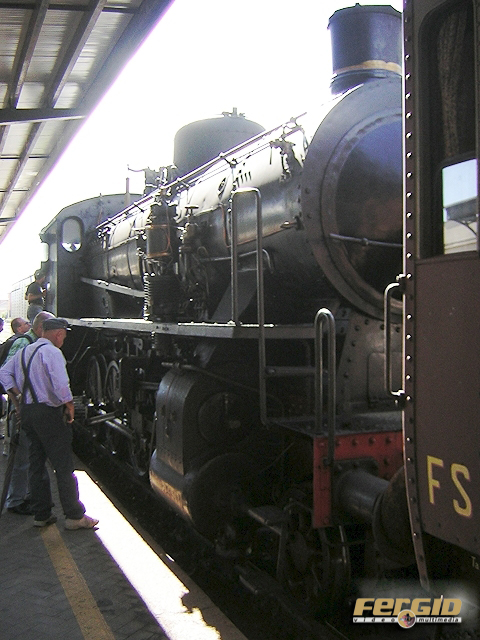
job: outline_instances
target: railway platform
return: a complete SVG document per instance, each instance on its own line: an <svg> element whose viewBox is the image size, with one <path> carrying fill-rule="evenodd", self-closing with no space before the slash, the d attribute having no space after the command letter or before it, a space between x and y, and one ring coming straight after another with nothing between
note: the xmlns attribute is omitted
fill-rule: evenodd
<svg viewBox="0 0 480 640"><path fill-rule="evenodd" d="M99 485L92 479L82 464L77 460L77 475L81 497L88 514L100 519L96 530L66 531L52 472L51 477L57 523L44 528L34 528L32 516L18 515L4 510L0 518L0 639L6 640L192 640L247 640L232 623L173 561L115 506ZM1 455L4 441L0 441L0 488L3 483L8 456Z"/></svg>

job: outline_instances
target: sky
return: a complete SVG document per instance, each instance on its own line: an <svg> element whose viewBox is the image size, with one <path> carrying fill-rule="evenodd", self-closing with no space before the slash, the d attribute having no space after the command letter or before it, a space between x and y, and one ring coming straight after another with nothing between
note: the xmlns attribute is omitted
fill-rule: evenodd
<svg viewBox="0 0 480 640"><path fill-rule="evenodd" d="M0 246L0 299L6 299L14 283L32 274L40 265L42 254L38 233L64 206L101 194L125 192L126 178L130 178L130 192L143 192L144 175L129 170L149 167L153 169L172 164L174 134L184 125L199 119L215 117L235 107L249 119L259 123L268 130L306 112L313 123L316 110L329 99L332 73L328 19L336 10L356 3L344 0L244 0L240 3L229 0L176 0L171 7L124 69L96 109L86 121L10 232ZM391 5L401 12L402 0L394 0ZM379 0L367 1L360 4L381 4Z"/></svg>

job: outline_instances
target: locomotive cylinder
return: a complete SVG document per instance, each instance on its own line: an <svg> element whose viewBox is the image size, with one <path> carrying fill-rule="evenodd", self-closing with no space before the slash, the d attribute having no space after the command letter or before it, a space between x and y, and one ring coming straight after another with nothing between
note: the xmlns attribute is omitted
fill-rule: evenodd
<svg viewBox="0 0 480 640"><path fill-rule="evenodd" d="M409 517L406 495L404 469L400 468L390 482L372 475L364 470L360 469L348 471L341 476L337 482L335 492L337 513L347 514L357 522L372 525L376 546L383 555L399 565L406 566L413 564L414 560L413 546L411 541Z"/></svg>
<svg viewBox="0 0 480 640"><path fill-rule="evenodd" d="M350 515L357 521L364 523L371 524L373 519L374 510L377 499L386 491L389 483L385 480L363 470L359 469L349 471L343 474L337 484L336 489L336 504L340 510Z"/></svg>

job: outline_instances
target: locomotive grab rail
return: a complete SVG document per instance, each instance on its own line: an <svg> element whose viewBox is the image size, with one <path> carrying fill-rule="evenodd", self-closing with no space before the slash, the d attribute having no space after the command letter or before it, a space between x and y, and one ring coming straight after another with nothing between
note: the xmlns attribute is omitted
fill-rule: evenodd
<svg viewBox="0 0 480 640"><path fill-rule="evenodd" d="M232 320L236 326L240 324L238 315L238 229L235 203L242 194L253 194L256 205L256 251L257 291L257 314L259 353L259 385L260 417L262 424L267 425L266 358L265 332L264 286L263 263L263 227L261 194L258 188L242 188L234 191L231 200L232 213L231 218L231 290Z"/></svg>
<svg viewBox="0 0 480 640"><path fill-rule="evenodd" d="M256 204L256 244L257 266L257 314L259 350L259 385L260 417L262 424L266 425L268 421L267 414L267 403L266 380L269 375L266 364L266 347L264 293L263 254L263 227L261 194L258 188L246 188L236 190L232 196L231 237L231 246L232 320L236 325L240 324L238 317L238 230L235 203L240 195L249 193L254 195ZM315 430L316 434L322 433L323 419L323 328L326 323L328 364L327 369L328 391L327 408L328 450L328 464L333 464L334 459L335 439L336 391L336 347L335 320L333 315L329 309L323 308L317 312L314 323L315 341ZM306 375L310 374L310 369L299 368ZM296 372L300 371L297 366Z"/></svg>
<svg viewBox="0 0 480 640"><path fill-rule="evenodd" d="M80 280L85 283L95 287L134 297L145 298L145 292L121 285L114 283L110 283L102 280L83 277L80 277Z"/></svg>
<svg viewBox="0 0 480 640"><path fill-rule="evenodd" d="M360 244L364 246L375 246L389 248L402 249L403 245L400 243L396 243L373 240L363 237L346 236L334 233L330 233L328 236L334 240L340 240L346 242L350 242Z"/></svg>
<svg viewBox="0 0 480 640"><path fill-rule="evenodd" d="M255 194L257 210L256 213L256 234L257 232L256 244L257 258L256 256L257 276L257 320L259 328L259 369L260 375L259 379L260 385L259 391L260 405L260 415L262 424L267 425L267 401L266 378L266 349L265 326L264 274L263 271L263 227L261 194L258 189L253 188L249 190Z"/></svg>
<svg viewBox="0 0 480 640"><path fill-rule="evenodd" d="M328 440L327 463L329 466L333 465L335 449L335 427L336 405L336 345L335 320L333 315L330 310L326 308L322 308L317 312L315 320L315 432L318 436L322 431L323 419L323 328L326 324L327 344L327 390L328 394L327 403L327 426Z"/></svg>
<svg viewBox="0 0 480 640"><path fill-rule="evenodd" d="M232 321L237 325L239 324L238 301L238 228L235 204L239 193L243 192L243 190L233 192L231 200L231 257L231 307Z"/></svg>

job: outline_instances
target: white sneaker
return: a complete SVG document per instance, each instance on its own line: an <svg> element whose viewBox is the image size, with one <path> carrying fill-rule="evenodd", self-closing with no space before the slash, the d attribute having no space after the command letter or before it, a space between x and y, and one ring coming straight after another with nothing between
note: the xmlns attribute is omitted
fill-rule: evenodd
<svg viewBox="0 0 480 640"><path fill-rule="evenodd" d="M99 520L88 516L89 515L85 515L80 519L65 519L65 529L70 530L85 529L89 529L93 528L98 524Z"/></svg>

